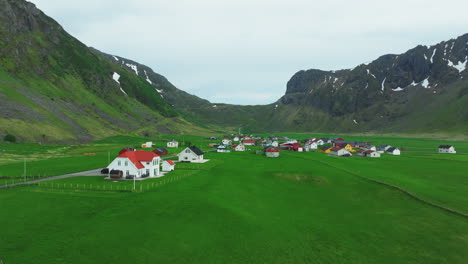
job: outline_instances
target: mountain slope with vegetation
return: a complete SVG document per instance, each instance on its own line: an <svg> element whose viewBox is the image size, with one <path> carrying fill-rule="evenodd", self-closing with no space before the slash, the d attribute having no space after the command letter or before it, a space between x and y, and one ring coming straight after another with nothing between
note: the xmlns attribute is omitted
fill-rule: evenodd
<svg viewBox="0 0 468 264"><path fill-rule="evenodd" d="M172 133L192 130L194 126L181 118L173 107L165 101L153 87L143 79L111 63L100 54L89 48L66 32L59 24L36 8L34 4L24 1L0 0L0 134L13 134L24 140L55 141L85 141L111 135L132 133L136 131L141 134Z"/></svg>

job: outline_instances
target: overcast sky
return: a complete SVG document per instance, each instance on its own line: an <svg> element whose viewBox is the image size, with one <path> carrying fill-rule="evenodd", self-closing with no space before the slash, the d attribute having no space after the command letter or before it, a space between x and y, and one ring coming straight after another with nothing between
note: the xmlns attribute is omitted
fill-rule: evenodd
<svg viewBox="0 0 468 264"><path fill-rule="evenodd" d="M71 34L87 45L108 53L128 58L149 66L155 71L165 76L180 89L214 102L242 104L261 104L272 103L284 94L287 82L294 73L303 69L335 70L353 67L361 63L374 60L381 55L391 53L401 53L420 44L430 45L468 33L468 0L394 0L390 1L358 0L313 1L307 0L97 0L64 1L60 0L31 0L42 10L57 21Z"/></svg>

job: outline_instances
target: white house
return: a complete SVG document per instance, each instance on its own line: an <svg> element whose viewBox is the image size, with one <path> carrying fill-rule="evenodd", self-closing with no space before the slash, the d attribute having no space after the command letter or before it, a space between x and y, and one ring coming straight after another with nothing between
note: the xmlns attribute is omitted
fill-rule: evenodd
<svg viewBox="0 0 468 264"><path fill-rule="evenodd" d="M240 140L238 136L237 136L233 138L234 143L235 142L239 142L239 140Z"/></svg>
<svg viewBox="0 0 468 264"><path fill-rule="evenodd" d="M280 146L279 145L279 142L275 140L271 143L271 146L276 147Z"/></svg>
<svg viewBox="0 0 468 264"><path fill-rule="evenodd" d="M454 147L450 145L440 145L439 148L439 153L447 153L456 154L456 151Z"/></svg>
<svg viewBox="0 0 468 264"><path fill-rule="evenodd" d="M389 147L391 148L386 149L386 153L390 154L391 155L399 155L401 154L399 149L394 147Z"/></svg>
<svg viewBox="0 0 468 264"><path fill-rule="evenodd" d="M347 157L352 156L351 152L343 148L337 147L335 147L331 149L331 150L328 154L328 155L333 156L344 157L349 156Z"/></svg>
<svg viewBox="0 0 468 264"><path fill-rule="evenodd" d="M200 163L204 162L203 154L205 154L201 150L194 146L189 146L191 147L188 147L178 154L179 159L177 159L181 162L185 162Z"/></svg>
<svg viewBox="0 0 468 264"><path fill-rule="evenodd" d="M279 157L280 154L278 149L274 147L269 147L265 149L265 154L267 157L271 157L274 158Z"/></svg>
<svg viewBox="0 0 468 264"><path fill-rule="evenodd" d="M255 146L255 141L251 140L244 140L243 143L245 146Z"/></svg>
<svg viewBox="0 0 468 264"><path fill-rule="evenodd" d="M315 142L307 142L304 146L305 151L317 150L318 148L318 144Z"/></svg>
<svg viewBox="0 0 468 264"><path fill-rule="evenodd" d="M232 141L228 139L223 139L222 141L222 145L231 145Z"/></svg>
<svg viewBox="0 0 468 264"><path fill-rule="evenodd" d="M237 151L242 151L240 152L245 151L246 151L245 145L241 143L242 144L238 144L235 148L234 150Z"/></svg>
<svg viewBox="0 0 468 264"><path fill-rule="evenodd" d="M143 144L142 143L142 148L152 148L153 146L153 142L147 142Z"/></svg>
<svg viewBox="0 0 468 264"><path fill-rule="evenodd" d="M295 139L289 139L284 143L288 144L292 144L297 143L299 142Z"/></svg>
<svg viewBox="0 0 468 264"><path fill-rule="evenodd" d="M381 154L375 151L369 149L367 150L359 150L358 152L358 156L365 157L367 157L376 158L381 156Z"/></svg>
<svg viewBox="0 0 468 264"><path fill-rule="evenodd" d="M175 163L171 160L164 160L162 163L162 171L166 172L173 171L175 168Z"/></svg>
<svg viewBox="0 0 468 264"><path fill-rule="evenodd" d="M377 148L377 152L382 154L383 153L384 153L389 149L393 147L389 145L379 145Z"/></svg>
<svg viewBox="0 0 468 264"><path fill-rule="evenodd" d="M179 144L179 142L174 140L167 142L167 147L170 148L178 148Z"/></svg>
<svg viewBox="0 0 468 264"><path fill-rule="evenodd" d="M156 153L149 151L139 150L134 151L126 151L122 153L111 162L108 166L109 170L119 170L123 172L123 176L136 176L136 178L147 177L156 177L160 176L160 167L161 159Z"/></svg>
<svg viewBox="0 0 468 264"><path fill-rule="evenodd" d="M228 149L227 148L225 145L219 145L217 149L217 152L222 153L226 153L231 151Z"/></svg>

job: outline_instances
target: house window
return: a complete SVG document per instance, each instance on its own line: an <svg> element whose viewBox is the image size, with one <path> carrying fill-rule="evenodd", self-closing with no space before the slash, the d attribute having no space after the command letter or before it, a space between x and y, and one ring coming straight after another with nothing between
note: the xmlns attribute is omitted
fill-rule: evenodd
<svg viewBox="0 0 468 264"><path fill-rule="evenodd" d="M125 161L125 166L128 166L128 161Z"/></svg>
<svg viewBox="0 0 468 264"><path fill-rule="evenodd" d="M154 170L154 176L158 175L157 174L157 172L155 168Z"/></svg>
<svg viewBox="0 0 468 264"><path fill-rule="evenodd" d="M126 170L126 176L129 176L129 170Z"/></svg>
<svg viewBox="0 0 468 264"><path fill-rule="evenodd" d="M150 170L148 169L146 169L146 174L149 175L150 174Z"/></svg>
<svg viewBox="0 0 468 264"><path fill-rule="evenodd" d="M190 153L190 150L187 149L185 152L186 153Z"/></svg>
<svg viewBox="0 0 468 264"><path fill-rule="evenodd" d="M121 161L118 161L118 166L121 166Z"/></svg>

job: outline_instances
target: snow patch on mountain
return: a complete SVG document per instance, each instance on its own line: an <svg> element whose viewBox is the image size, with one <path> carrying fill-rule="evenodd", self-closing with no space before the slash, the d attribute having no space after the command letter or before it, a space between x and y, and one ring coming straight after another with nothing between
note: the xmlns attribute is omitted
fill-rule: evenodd
<svg viewBox="0 0 468 264"><path fill-rule="evenodd" d="M430 78L428 76L426 79L422 81L421 85L425 88L427 88L425 89L429 88L429 84L430 84L428 79Z"/></svg>
<svg viewBox="0 0 468 264"><path fill-rule="evenodd" d="M111 56L117 61L119 61L119 59L115 56Z"/></svg>
<svg viewBox="0 0 468 264"><path fill-rule="evenodd" d="M120 86L119 78L120 80L120 75L118 73L114 72L112 77L114 81L116 81Z"/></svg>
<svg viewBox="0 0 468 264"><path fill-rule="evenodd" d="M426 55L425 53L424 56L424 57L427 62L428 59Z"/></svg>
<svg viewBox="0 0 468 264"><path fill-rule="evenodd" d="M381 86L381 90L384 91L385 85L384 87L386 79L386 78L386 76L382 82Z"/></svg>
<svg viewBox="0 0 468 264"><path fill-rule="evenodd" d="M371 73L369 69L367 69L367 74L370 75L376 79L376 76L375 75Z"/></svg>
<svg viewBox="0 0 468 264"><path fill-rule="evenodd" d="M135 71L136 75L138 75L138 69L136 65L128 63L125 63L125 65L129 67L134 71Z"/></svg>
<svg viewBox="0 0 468 264"><path fill-rule="evenodd" d="M146 81L151 84L153 84L151 80L149 78L145 69L144 72L146 77Z"/></svg>
<svg viewBox="0 0 468 264"><path fill-rule="evenodd" d="M430 62L433 63L433 59L436 53L437 49L438 48L435 48L432 55L430 59Z"/></svg>
<svg viewBox="0 0 468 264"><path fill-rule="evenodd" d="M396 91L403 91L404 89L400 87L398 87L396 88L391 90Z"/></svg>
<svg viewBox="0 0 468 264"><path fill-rule="evenodd" d="M357 124L359 123L355 120L352 121L356 124Z"/></svg>
<svg viewBox="0 0 468 264"><path fill-rule="evenodd" d="M466 57L464 62L459 61L457 64L454 64L452 61L448 60L448 66L452 67L458 70L460 74L462 72L466 69L466 66L468 62L468 57Z"/></svg>
<svg viewBox="0 0 468 264"><path fill-rule="evenodd" d="M121 92L127 96L129 95L124 91L122 87L120 87Z"/></svg>

